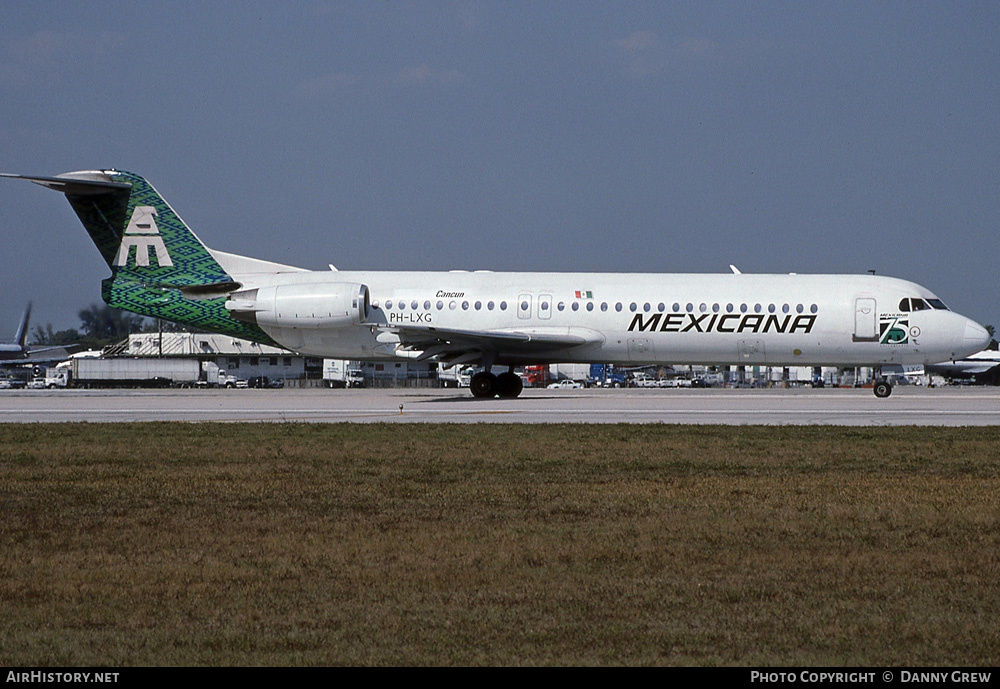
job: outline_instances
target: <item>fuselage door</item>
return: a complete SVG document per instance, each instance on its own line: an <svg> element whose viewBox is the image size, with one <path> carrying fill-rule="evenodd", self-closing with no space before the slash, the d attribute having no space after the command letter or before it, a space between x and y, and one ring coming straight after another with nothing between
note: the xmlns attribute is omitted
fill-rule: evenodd
<svg viewBox="0 0 1000 689"><path fill-rule="evenodd" d="M655 363L656 358L654 353L652 340L647 337L635 337L628 339L627 346L630 361L634 363Z"/></svg>
<svg viewBox="0 0 1000 689"><path fill-rule="evenodd" d="M544 294L539 295L538 306L538 318L543 319L549 319L551 315L552 305L552 295Z"/></svg>
<svg viewBox="0 0 1000 689"><path fill-rule="evenodd" d="M739 360L742 365L746 365L766 363L766 356L764 342L761 340L738 340L738 348Z"/></svg>
<svg viewBox="0 0 1000 689"><path fill-rule="evenodd" d="M855 328L853 339L856 342L870 342L877 341L878 337L877 324L876 301L874 298L856 298L855 323Z"/></svg>
<svg viewBox="0 0 1000 689"><path fill-rule="evenodd" d="M531 315L533 295L528 294L522 294L518 296L517 313L518 319L528 319Z"/></svg>

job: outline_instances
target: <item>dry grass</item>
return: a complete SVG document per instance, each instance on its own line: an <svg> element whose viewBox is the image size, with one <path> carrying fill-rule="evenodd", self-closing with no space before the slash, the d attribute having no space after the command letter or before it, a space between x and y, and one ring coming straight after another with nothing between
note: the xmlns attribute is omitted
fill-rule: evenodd
<svg viewBox="0 0 1000 689"><path fill-rule="evenodd" d="M1000 490L1000 429L885 429L635 426L296 425L292 424L0 425L0 664L34 666L408 664L993 665L1000 656Z"/></svg>

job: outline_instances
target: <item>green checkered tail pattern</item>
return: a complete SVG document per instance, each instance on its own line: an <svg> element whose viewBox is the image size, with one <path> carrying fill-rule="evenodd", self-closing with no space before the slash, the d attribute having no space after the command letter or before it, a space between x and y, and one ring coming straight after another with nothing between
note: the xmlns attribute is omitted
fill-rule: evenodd
<svg viewBox="0 0 1000 689"><path fill-rule="evenodd" d="M140 176L128 172L108 171L107 175L115 182L129 184L130 188L117 188L98 193L86 189L81 193L66 192L66 196L113 274L102 282L102 297L109 306L266 344L276 344L258 327L233 319L224 306L227 293L239 287L218 263L208 250L152 186Z"/></svg>

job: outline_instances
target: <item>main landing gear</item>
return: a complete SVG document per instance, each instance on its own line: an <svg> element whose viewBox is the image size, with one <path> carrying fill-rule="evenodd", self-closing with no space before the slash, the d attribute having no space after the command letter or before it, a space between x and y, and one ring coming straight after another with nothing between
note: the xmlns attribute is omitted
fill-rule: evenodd
<svg viewBox="0 0 1000 689"><path fill-rule="evenodd" d="M502 398L517 398L523 390L523 384L521 378L513 372L513 366L507 372L495 375L487 370L473 375L470 381L470 386L473 396L479 398L493 398L498 396Z"/></svg>

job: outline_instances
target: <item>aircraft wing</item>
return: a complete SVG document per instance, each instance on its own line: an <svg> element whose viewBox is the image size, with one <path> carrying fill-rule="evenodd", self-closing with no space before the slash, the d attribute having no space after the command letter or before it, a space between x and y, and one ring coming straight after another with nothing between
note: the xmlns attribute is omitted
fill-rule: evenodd
<svg viewBox="0 0 1000 689"><path fill-rule="evenodd" d="M520 330L494 330L478 331L406 325L399 326L387 325L380 328L381 332L377 338L379 342L395 345L397 351L418 361L431 360L441 361L449 366L483 360L529 357L547 352L603 342L603 336L598 332L582 328L536 328Z"/></svg>
<svg viewBox="0 0 1000 689"><path fill-rule="evenodd" d="M27 356L18 358L0 359L0 365L33 364L59 362L66 360L70 357L70 353L65 347L59 346L51 347L31 348Z"/></svg>

